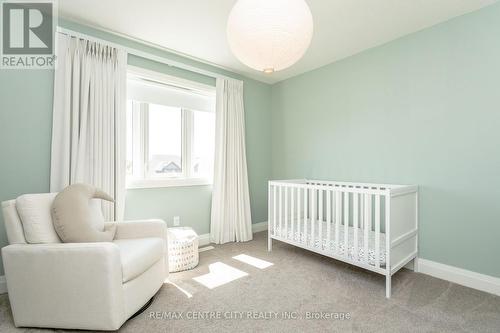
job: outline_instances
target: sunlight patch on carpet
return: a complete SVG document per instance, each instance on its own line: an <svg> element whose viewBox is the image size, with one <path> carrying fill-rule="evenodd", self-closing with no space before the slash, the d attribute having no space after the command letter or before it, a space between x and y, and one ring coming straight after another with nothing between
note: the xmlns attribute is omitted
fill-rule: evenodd
<svg viewBox="0 0 500 333"><path fill-rule="evenodd" d="M215 288L233 281L240 278L249 275L245 272L220 262L215 263L210 265L209 266L210 273L205 274L192 279L210 289L214 289Z"/></svg>
<svg viewBox="0 0 500 333"><path fill-rule="evenodd" d="M192 294L175 283L171 281L166 281L165 283L171 284L172 285L187 296L187 298L192 298L193 296Z"/></svg>
<svg viewBox="0 0 500 333"><path fill-rule="evenodd" d="M264 269L273 265L273 263L264 260L251 256L245 254L241 254L232 258L242 262L250 265L260 269Z"/></svg>

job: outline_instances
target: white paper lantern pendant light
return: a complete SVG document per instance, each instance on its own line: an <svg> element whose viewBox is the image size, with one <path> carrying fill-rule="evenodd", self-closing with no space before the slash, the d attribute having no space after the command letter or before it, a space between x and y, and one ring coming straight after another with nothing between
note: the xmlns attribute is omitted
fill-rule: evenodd
<svg viewBox="0 0 500 333"><path fill-rule="evenodd" d="M309 46L313 35L313 21L311 12L305 0L238 0L230 13L227 24L227 38L232 52L242 63L254 69L268 73L282 70L289 67L295 63L302 57Z"/></svg>

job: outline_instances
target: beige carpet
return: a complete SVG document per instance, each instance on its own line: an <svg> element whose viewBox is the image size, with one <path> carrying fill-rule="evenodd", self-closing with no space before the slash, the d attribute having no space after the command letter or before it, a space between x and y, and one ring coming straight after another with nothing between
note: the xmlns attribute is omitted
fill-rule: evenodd
<svg viewBox="0 0 500 333"><path fill-rule="evenodd" d="M500 332L500 297L463 287L424 275L405 270L398 272L393 279L393 299L385 300L383 277L325 257L281 243L274 242L274 252L268 253L266 249L266 232L255 234L255 239L251 242L218 246L212 250L200 253L200 265L195 269L187 272L171 274L170 279L174 284L165 284L158 294L153 304L142 314L124 324L119 332L336 332ZM7 295L0 295L0 332L14 332L21 331L14 328ZM232 258L242 254L247 255L245 263ZM266 262L256 262L252 257L274 264L264 269ZM320 315L324 318L309 318Z"/></svg>

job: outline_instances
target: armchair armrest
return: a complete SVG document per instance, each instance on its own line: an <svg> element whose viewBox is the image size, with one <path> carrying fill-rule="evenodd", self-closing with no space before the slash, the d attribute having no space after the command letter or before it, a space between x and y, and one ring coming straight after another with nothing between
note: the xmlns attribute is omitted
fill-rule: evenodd
<svg viewBox="0 0 500 333"><path fill-rule="evenodd" d="M106 229L110 224L115 224L117 228L116 232L115 239L124 239L139 238L158 237L167 240L167 224L163 220L157 219L151 219L147 220L120 221L116 222L106 222L105 225Z"/></svg>
<svg viewBox="0 0 500 333"><path fill-rule="evenodd" d="M165 278L168 278L169 272L168 265L167 224L162 219L149 219L147 220L135 220L112 222L105 222L105 228L109 227L110 224L116 224L116 229L115 240L126 239L142 238L157 237L165 240L164 252Z"/></svg>
<svg viewBox="0 0 500 333"><path fill-rule="evenodd" d="M122 288L122 272L119 249L114 243L97 243L23 244L10 245L2 249L2 255L10 300L14 315L15 326L43 326L47 318L52 318L54 322L58 323L58 327L79 327L83 329L96 329L92 323L105 323L111 329L115 329L120 326L125 309ZM33 294L37 301L33 302ZM88 321L89 315L93 319Z"/></svg>

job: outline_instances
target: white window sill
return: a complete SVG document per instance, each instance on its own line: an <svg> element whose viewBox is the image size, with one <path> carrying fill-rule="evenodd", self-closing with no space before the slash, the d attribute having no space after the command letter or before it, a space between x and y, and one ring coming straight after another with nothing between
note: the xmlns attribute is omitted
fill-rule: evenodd
<svg viewBox="0 0 500 333"><path fill-rule="evenodd" d="M156 188L173 187L195 186L212 185L213 182L211 180L202 178L173 178L171 179L145 179L127 180L126 189Z"/></svg>

